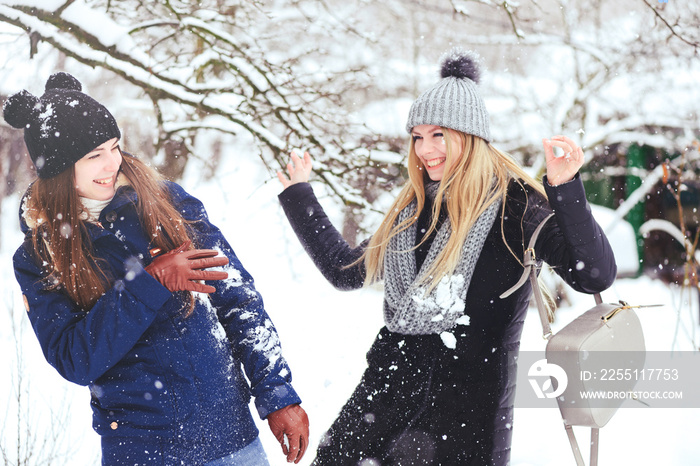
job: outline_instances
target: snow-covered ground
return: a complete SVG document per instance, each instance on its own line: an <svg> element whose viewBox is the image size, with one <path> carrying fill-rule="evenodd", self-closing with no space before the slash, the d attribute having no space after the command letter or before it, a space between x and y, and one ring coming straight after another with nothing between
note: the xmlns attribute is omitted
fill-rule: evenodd
<svg viewBox="0 0 700 466"><path fill-rule="evenodd" d="M301 395L311 421L311 447L301 464L309 465L319 439L357 383L364 368L364 356L381 324L381 291L369 289L352 292L338 292L328 285L307 258L287 224L275 198L280 189L277 181L260 174L251 152L232 148L225 156L227 161L210 183L200 180L201 167L193 160L182 185L202 199L214 223L224 231L245 266L252 274L281 336L285 356L292 367L295 387ZM21 238L16 226L16 205L6 200L2 213L2 248L0 252L0 295L4 296L0 310L0 353L4 355L1 366L0 399L6 402L2 406L3 436L12 443L18 432L16 409L18 373L22 376L21 404L29 409L28 423L41 439L41 431L54 427L62 447L71 451L68 464L90 465L99 463L99 437L92 431L88 389L64 382L44 360L24 313L21 297L12 273L11 257ZM621 410L601 432L600 465L697 465L700 461L700 449L698 419L700 409L629 408ZM697 317L686 313L681 317L689 336L681 332L676 338L678 291L648 278L618 280L612 289L602 294L606 301L625 299L634 303L665 303L664 307L639 310L649 350L690 350L692 336L698 341ZM512 461L513 466L557 466L575 464L557 410L518 408L515 415ZM544 351L537 311L531 309L523 335L522 350ZM574 305L560 309L555 331L591 305L592 298L572 293ZM260 422L261 437L273 466L287 464L265 423ZM578 428L580 443L587 444L588 433ZM21 436L26 439L24 427L20 427ZM19 373L17 355L21 357ZM17 348L14 335L19 335Z"/></svg>

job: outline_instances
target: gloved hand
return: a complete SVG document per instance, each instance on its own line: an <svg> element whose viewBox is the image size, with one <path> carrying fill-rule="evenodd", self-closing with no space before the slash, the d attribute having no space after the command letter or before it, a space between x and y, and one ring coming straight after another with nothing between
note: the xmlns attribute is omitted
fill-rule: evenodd
<svg viewBox="0 0 700 466"><path fill-rule="evenodd" d="M201 249L187 250L191 243L187 241L178 248L156 257L144 270L154 277L171 292L180 291L193 291L205 293L211 293L216 291L214 287L200 283L197 280L220 280L228 278L228 273L221 271L206 271L202 269L227 265L229 261L227 257L217 257L218 251L207 249Z"/></svg>
<svg viewBox="0 0 700 466"><path fill-rule="evenodd" d="M306 413L302 407L298 404L293 404L280 409L269 414L267 418L269 426L273 434L281 444L283 452L287 457L287 462L299 463L303 456L308 446L309 430L309 421ZM287 443L285 443L285 434L287 438Z"/></svg>

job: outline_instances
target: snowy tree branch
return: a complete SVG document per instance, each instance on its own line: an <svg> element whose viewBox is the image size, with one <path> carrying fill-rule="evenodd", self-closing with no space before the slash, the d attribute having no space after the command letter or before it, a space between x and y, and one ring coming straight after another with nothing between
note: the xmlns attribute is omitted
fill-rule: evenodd
<svg viewBox="0 0 700 466"><path fill-rule="evenodd" d="M513 2L507 0L503 1L495 2L491 0L449 0L455 13L466 16L470 14L464 3L470 2L485 5L491 7L495 7L505 12L515 37L519 39L524 39L525 37L521 29L517 24L516 10L517 6L513 4Z"/></svg>
<svg viewBox="0 0 700 466"><path fill-rule="evenodd" d="M184 11L167 2L170 19L139 17L139 21L125 26L116 23L107 13L80 0L72 0L62 5L60 13L23 5L0 5L0 20L15 25L82 63L108 70L141 88L153 101L161 134L161 143L179 133L184 138L206 128L227 134L237 134L240 129L252 135L266 149L257 153L267 170L274 171L273 165L286 167L287 154L292 147L316 148L318 164L315 170L320 180L346 204L369 207L343 179L366 166L362 158L349 156L360 144L348 144L339 139L342 134L352 141L352 126L328 111L336 92L310 82L287 66L270 62L263 51L222 27L232 27L224 16L209 10ZM189 123L178 122L182 117L161 113L160 102L171 101L180 105Z"/></svg>

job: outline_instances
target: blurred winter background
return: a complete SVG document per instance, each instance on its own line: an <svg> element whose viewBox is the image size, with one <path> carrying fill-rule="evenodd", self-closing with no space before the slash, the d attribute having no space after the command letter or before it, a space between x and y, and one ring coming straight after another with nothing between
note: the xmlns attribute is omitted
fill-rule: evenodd
<svg viewBox="0 0 700 466"><path fill-rule="evenodd" d="M381 289L342 293L330 288L311 264L288 227L275 198L280 189L273 173L287 162L291 149L309 150L316 160L313 182L327 210L350 243L360 240L372 231L403 179L407 137L403 128L408 107L420 91L436 81L438 58L455 44L478 52L483 60L482 89L491 115L494 143L521 161L537 177L543 173L542 138L558 134L573 136L585 149L587 161L582 172L597 217L613 240L621 275L604 297L605 301L627 300L634 304L662 303L662 307L639 310L650 351L697 351L700 345L696 246L698 242L700 103L700 3L683 1L465 0L206 0L195 2L176 0L0 0L0 99L23 88L39 95L49 74L62 69L76 75L89 93L112 109L124 133L122 148L143 157L204 201L213 222L220 226L255 279L278 330L311 423L312 446L301 464L309 464L318 441L356 385L364 367L364 355L381 324ZM0 121L0 418L0 465L99 465L99 437L90 429L89 390L64 382L44 360L28 322L11 266L11 256L21 241L17 220L18 202L32 175L20 133ZM601 432L600 464L649 465L695 465L700 461L698 410L625 406ZM549 409L516 409L512 465L566 465L574 462L556 407ZM561 303L555 331L590 306L593 301L550 279ZM544 351L537 315L528 317L522 349ZM261 422L261 436L273 465L286 464L267 426Z"/></svg>

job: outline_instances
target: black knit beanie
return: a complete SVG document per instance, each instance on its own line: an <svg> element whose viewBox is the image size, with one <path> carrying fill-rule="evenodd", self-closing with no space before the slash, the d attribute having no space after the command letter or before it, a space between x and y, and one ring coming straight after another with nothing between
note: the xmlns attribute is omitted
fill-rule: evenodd
<svg viewBox="0 0 700 466"><path fill-rule="evenodd" d="M112 138L120 138L121 134L113 115L101 104L89 96L81 92L83 86L76 78L65 72L52 74L47 81L44 94L38 98L25 90L19 92L9 97L3 106L4 117L8 124L19 129L24 129L24 139L30 156L36 168L39 178L51 178L63 172L88 153Z"/></svg>

